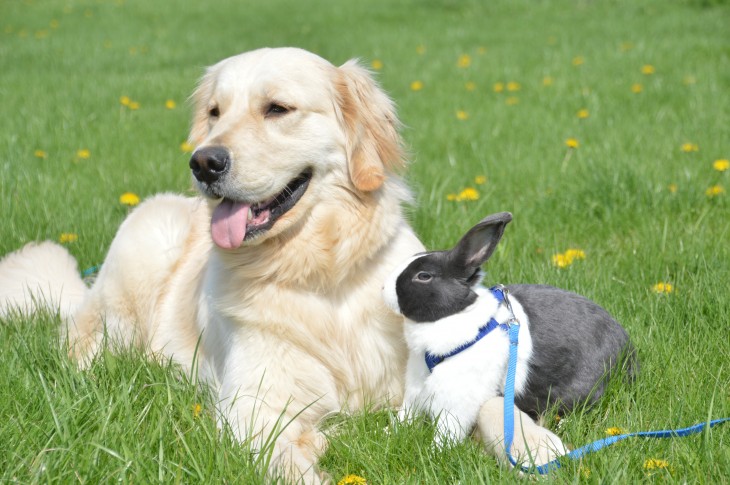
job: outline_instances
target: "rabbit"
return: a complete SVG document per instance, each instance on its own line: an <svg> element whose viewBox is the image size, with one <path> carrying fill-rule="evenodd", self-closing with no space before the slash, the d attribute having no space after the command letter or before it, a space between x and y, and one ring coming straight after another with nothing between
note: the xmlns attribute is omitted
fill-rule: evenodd
<svg viewBox="0 0 730 485"><path fill-rule="evenodd" d="M513 216L508 211L488 216L468 231L452 250L419 253L408 259L388 277L382 290L386 305L405 318L404 333L408 351L404 400L397 418L404 421L414 412L425 412L436 420L436 446L464 440L474 428L490 450L499 455L499 445L503 440L503 395L508 362L509 342L506 323L512 316L520 323L515 386L515 441L512 454L528 456L539 465L567 452L567 448L557 436L533 421L551 405L558 405L564 412L582 403L594 403L602 396L610 372L626 360L630 375L637 365L634 349L624 328L597 304L577 294L545 285L507 285L504 292L482 286L482 265L490 258Z"/></svg>

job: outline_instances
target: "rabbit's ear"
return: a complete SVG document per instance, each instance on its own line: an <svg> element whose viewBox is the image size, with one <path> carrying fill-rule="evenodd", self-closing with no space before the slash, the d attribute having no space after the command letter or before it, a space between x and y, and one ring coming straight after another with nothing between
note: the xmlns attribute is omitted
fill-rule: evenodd
<svg viewBox="0 0 730 485"><path fill-rule="evenodd" d="M512 219L511 213L507 212L503 212L488 216L468 231L450 252L450 256L453 262L467 268L478 268L488 260L502 237L505 227Z"/></svg>

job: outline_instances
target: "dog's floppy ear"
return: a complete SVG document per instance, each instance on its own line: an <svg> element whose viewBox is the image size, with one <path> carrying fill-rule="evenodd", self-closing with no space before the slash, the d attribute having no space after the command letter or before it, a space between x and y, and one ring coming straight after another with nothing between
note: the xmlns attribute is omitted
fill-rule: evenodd
<svg viewBox="0 0 730 485"><path fill-rule="evenodd" d="M213 71L213 67L207 69L206 73L201 79L190 98L192 100L193 110L192 122L188 138L188 142L194 146L199 146L208 134L208 113L210 97L212 92L215 75Z"/></svg>
<svg viewBox="0 0 730 485"><path fill-rule="evenodd" d="M339 68L336 82L339 112L347 136L348 162L351 180L357 189L364 192L370 192L378 189L384 181L388 170L396 170L405 166L402 144L398 131L400 127L393 103L374 80L368 71L355 60L350 60Z"/></svg>

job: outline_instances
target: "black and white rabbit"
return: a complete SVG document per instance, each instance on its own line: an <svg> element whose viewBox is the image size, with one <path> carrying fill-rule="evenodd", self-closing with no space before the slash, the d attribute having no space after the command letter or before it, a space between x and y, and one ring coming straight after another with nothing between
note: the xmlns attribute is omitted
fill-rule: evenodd
<svg viewBox="0 0 730 485"><path fill-rule="evenodd" d="M384 287L384 297L388 306L405 317L405 337L409 350L404 401L399 417L404 420L411 412L424 411L437 419L437 441L441 446L449 439L462 440L477 426L478 433L499 457L499 445L503 440L503 393L508 362L509 340L503 325L488 331L487 324L504 324L512 315L498 292L483 287L481 266L491 257L512 215L505 212L489 216L468 231L452 250L418 253L409 259L388 278ZM580 403L592 403L601 397L610 371L620 364L622 355L630 356L629 366L635 362L634 350L624 329L599 305L577 294L545 285L507 285L506 289L514 316L520 323L515 389L515 441L512 454L528 456L539 465L568 451L558 437L532 420L553 403L567 410Z"/></svg>

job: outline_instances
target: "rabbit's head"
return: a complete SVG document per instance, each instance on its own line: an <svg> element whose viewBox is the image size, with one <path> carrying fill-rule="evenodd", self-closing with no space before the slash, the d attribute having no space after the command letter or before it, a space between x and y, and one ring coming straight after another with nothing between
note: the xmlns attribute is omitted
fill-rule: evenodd
<svg viewBox="0 0 730 485"><path fill-rule="evenodd" d="M383 288L384 299L390 308L414 322L432 322L460 312L475 302L477 295L473 287L481 282L482 276L481 266L489 259L502 236L505 226L512 220L512 216L508 211L488 216L467 232L452 250L419 253L408 260L390 275Z"/></svg>

